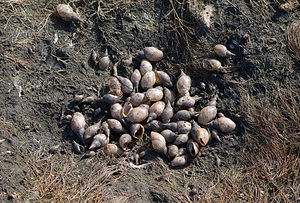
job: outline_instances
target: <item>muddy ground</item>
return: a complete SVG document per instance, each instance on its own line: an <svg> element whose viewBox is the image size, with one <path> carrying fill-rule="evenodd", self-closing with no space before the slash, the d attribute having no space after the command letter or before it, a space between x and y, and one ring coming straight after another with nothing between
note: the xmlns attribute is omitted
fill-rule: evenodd
<svg viewBox="0 0 300 203"><path fill-rule="evenodd" d="M68 2L76 9L85 22L79 23L62 22L53 12L60 1L1 1L0 6L1 11L0 50L0 93L0 138L6 140L1 144L0 155L0 201L64 202L68 201L83 202L87 201L138 202L181 202L204 201L209 202L224 201L228 202L281 201L292 202L299 201L299 187L290 190L290 184L299 184L298 169L296 168L294 179L282 185L268 182L252 182L245 163L241 158L248 148L244 135L257 135L251 129L250 114L254 108L263 108L268 103L268 109L277 106L280 95L293 95L296 107L299 102L299 63L288 49L286 35L287 26L292 22L299 20L300 14L299 9L291 12L280 10L274 1L230 1L208 0L203 2L214 7L210 28L205 28L188 8L188 1L90 1L85 0ZM165 55L162 61L154 64L155 68L169 72L175 82L182 68L193 78L193 91L203 97L195 108L199 111L215 93L219 93L217 108L223 113L237 123L237 129L232 133L221 136L221 142L212 141L207 147L202 147L200 155L183 168L170 168L168 159L151 152L144 158L144 162L152 163L145 169L133 169L127 164L131 161L133 153L119 158L107 158L100 150L96 156L91 159L80 160L83 156L72 151L72 140L75 139L65 115L75 112L72 102L75 92L84 92L88 95L102 95L107 92L107 79L111 73L112 64L129 54L136 52L146 46L154 46L162 49ZM231 49L237 56L227 59L220 59L224 65L229 67L227 72L210 72L202 68L201 62L204 58L213 56L212 47L219 43L229 46L235 39L240 45ZM108 70L100 71L90 58L92 49L102 56L106 48L108 50L112 63ZM139 59L134 58L133 65L128 70L120 68L120 74L128 77L130 70L139 65ZM49 154L50 147L61 143L59 153ZM221 161L220 167L216 166L216 155ZM201 91L201 82L206 83L206 89ZM96 118L89 117L89 123L95 122Z"/></svg>

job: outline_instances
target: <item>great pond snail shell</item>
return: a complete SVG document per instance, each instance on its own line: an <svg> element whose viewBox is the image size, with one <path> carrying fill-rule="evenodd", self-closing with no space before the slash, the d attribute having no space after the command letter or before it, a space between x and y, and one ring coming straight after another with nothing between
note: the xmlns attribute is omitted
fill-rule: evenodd
<svg viewBox="0 0 300 203"><path fill-rule="evenodd" d="M175 93L166 87L164 87L164 100L167 105L168 101L170 101L170 104L173 106L175 102L176 98L176 97Z"/></svg>
<svg viewBox="0 0 300 203"><path fill-rule="evenodd" d="M86 103L90 104L94 103L95 100L95 96L91 95L92 96L89 96L81 100L81 103Z"/></svg>
<svg viewBox="0 0 300 203"><path fill-rule="evenodd" d="M110 111L112 118L119 120L120 122L124 124L126 123L123 117L121 111L122 113L122 108L123 108L121 104L117 103L113 104L112 104L110 108Z"/></svg>
<svg viewBox="0 0 300 203"><path fill-rule="evenodd" d="M160 61L163 57L163 52L157 48L153 47L145 47L142 51L138 52L138 55L139 57L148 59L150 61Z"/></svg>
<svg viewBox="0 0 300 203"><path fill-rule="evenodd" d="M110 136L110 129L107 121L102 122L102 125L101 125L105 135L108 137Z"/></svg>
<svg viewBox="0 0 300 203"><path fill-rule="evenodd" d="M141 61L140 68L140 73L143 75L145 75L146 72L152 71L152 65L148 60L144 59Z"/></svg>
<svg viewBox="0 0 300 203"><path fill-rule="evenodd" d="M192 117L198 114L198 112L185 110L179 110L181 111L177 111L173 118L175 122L176 121L182 120L186 121L190 121Z"/></svg>
<svg viewBox="0 0 300 203"><path fill-rule="evenodd" d="M132 83L128 78L124 77L118 75L117 71L117 67L118 63L116 63L113 68L114 72L114 76L120 81L121 85L122 92L126 94L129 94L133 92L133 85Z"/></svg>
<svg viewBox="0 0 300 203"><path fill-rule="evenodd" d="M146 96L149 102L153 102L160 101L163 97L163 91L161 89L157 88L151 88L146 91Z"/></svg>
<svg viewBox="0 0 300 203"><path fill-rule="evenodd" d="M215 59L204 59L203 62L203 67L208 70L211 71L219 71L225 68L223 67L222 66L221 62Z"/></svg>
<svg viewBox="0 0 300 203"><path fill-rule="evenodd" d="M133 123L130 127L130 132L133 137L137 139L141 139L142 138L145 131L144 126L139 123Z"/></svg>
<svg viewBox="0 0 300 203"><path fill-rule="evenodd" d="M108 144L104 147L104 151L108 156L115 157L122 155L124 151L115 144Z"/></svg>
<svg viewBox="0 0 300 203"><path fill-rule="evenodd" d="M178 106L191 107L193 107L194 106L196 102L200 100L201 98L200 96L196 95L192 97L188 95L186 95L182 97L177 101L176 105Z"/></svg>
<svg viewBox="0 0 300 203"><path fill-rule="evenodd" d="M209 141L211 137L211 135L205 128L201 128L193 119L192 123L193 127L191 131L192 138L199 144L202 146L205 146Z"/></svg>
<svg viewBox="0 0 300 203"><path fill-rule="evenodd" d="M153 120L162 115L163 112L165 108L165 103L163 101L160 101L153 103L150 108L149 111L149 115L147 121L146 121L147 123Z"/></svg>
<svg viewBox="0 0 300 203"><path fill-rule="evenodd" d="M137 93L133 94L130 98L129 101L132 105L133 106L135 107L138 106L143 103L147 102L147 96L146 98L145 93Z"/></svg>
<svg viewBox="0 0 300 203"><path fill-rule="evenodd" d="M86 123L85 118L82 113L78 112L75 112L73 115L71 122L71 128L74 133L79 137L84 144L85 144L84 134L85 130L85 127Z"/></svg>
<svg viewBox="0 0 300 203"><path fill-rule="evenodd" d="M198 121L199 124L206 125L215 118L217 114L217 110L216 106L209 106L205 107L199 112Z"/></svg>
<svg viewBox="0 0 300 203"><path fill-rule="evenodd" d="M91 158L95 156L96 154L96 152L91 150L87 150L84 154L82 158L82 159Z"/></svg>
<svg viewBox="0 0 300 203"><path fill-rule="evenodd" d="M219 56L222 57L226 57L235 56L235 54L234 54L227 49L226 46L219 44L217 44L214 48L215 53Z"/></svg>
<svg viewBox="0 0 300 203"><path fill-rule="evenodd" d="M58 14L62 20L67 21L81 22L83 21L79 16L78 14L73 11L72 7L66 4L58 4L56 9Z"/></svg>
<svg viewBox="0 0 300 203"><path fill-rule="evenodd" d="M100 128L101 124L101 121L98 122L90 126L86 129L84 134L84 138L86 142L89 142L90 139L95 136Z"/></svg>
<svg viewBox="0 0 300 203"><path fill-rule="evenodd" d="M100 148L103 147L109 143L109 137L108 137L104 134L98 134L94 136L91 144L89 148L89 150L95 150Z"/></svg>
<svg viewBox="0 0 300 203"><path fill-rule="evenodd" d="M172 120L173 114L174 114L173 109L170 103L170 101L168 101L166 106L164 110L163 109L162 118L163 123L167 123L170 122L171 118Z"/></svg>
<svg viewBox="0 0 300 203"><path fill-rule="evenodd" d="M131 144L132 139L131 135L127 134L123 134L119 139L119 144L122 150L126 150L127 148L127 146L130 142Z"/></svg>
<svg viewBox="0 0 300 203"><path fill-rule="evenodd" d="M127 120L132 123L139 123L145 120L148 116L148 110L147 108L143 106L141 106L133 108L127 116L126 119Z"/></svg>
<svg viewBox="0 0 300 203"><path fill-rule="evenodd" d="M171 161L170 165L174 167L177 167L184 166L187 162L189 158L189 155L185 154L186 155L177 156Z"/></svg>
<svg viewBox="0 0 300 203"><path fill-rule="evenodd" d="M218 131L216 129L212 129L211 134L212 139L214 139L218 141L219 142L221 142L221 140L218 134Z"/></svg>
<svg viewBox="0 0 300 203"><path fill-rule="evenodd" d="M102 101L109 104L113 104L119 102L120 98L119 96L107 93L108 94L105 94L102 98L101 96L100 101Z"/></svg>
<svg viewBox="0 0 300 203"><path fill-rule="evenodd" d="M163 136L160 134L156 132L151 132L150 137L151 135L152 147L156 152L157 152L165 155L167 152L166 142Z"/></svg>
<svg viewBox="0 0 300 203"><path fill-rule="evenodd" d="M152 88L156 81L155 73L153 71L149 71L147 72L146 72L143 76L141 80L141 87L146 90L150 88Z"/></svg>
<svg viewBox="0 0 300 203"><path fill-rule="evenodd" d="M191 140L188 141L187 146L187 151L188 151L190 155L194 157L195 156L199 153L199 147L198 143L191 139Z"/></svg>
<svg viewBox="0 0 300 203"><path fill-rule="evenodd" d="M132 111L133 107L131 103L130 102L126 102L123 106L121 110L121 114L125 119L128 115L128 114Z"/></svg>
<svg viewBox="0 0 300 203"><path fill-rule="evenodd" d="M121 84L119 80L114 76L111 76L109 79L109 86L110 90L114 90L118 89L116 90L121 90Z"/></svg>
<svg viewBox="0 0 300 203"><path fill-rule="evenodd" d="M84 97L84 95L82 94L75 94L74 99L76 102L80 102Z"/></svg>
<svg viewBox="0 0 300 203"><path fill-rule="evenodd" d="M181 145L187 143L189 139L189 138L188 134L179 134L176 138L173 144L177 145Z"/></svg>
<svg viewBox="0 0 300 203"><path fill-rule="evenodd" d="M84 152L84 147L83 146L78 144L74 139L72 143L73 149L75 152L80 154Z"/></svg>
<svg viewBox="0 0 300 203"><path fill-rule="evenodd" d="M131 76L131 81L133 84L135 93L139 92L138 91L139 84L141 79L141 74L139 70L137 69L135 69Z"/></svg>
<svg viewBox="0 0 300 203"><path fill-rule="evenodd" d="M226 117L221 117L215 120L210 122L209 125L221 131L221 132L228 133L232 131L236 128L236 124L230 119Z"/></svg>
<svg viewBox="0 0 300 203"><path fill-rule="evenodd" d="M177 145L173 144L174 145L169 145L168 148L168 153L169 157L173 158L174 157L177 155L179 150Z"/></svg>
<svg viewBox="0 0 300 203"><path fill-rule="evenodd" d="M108 50L106 49L104 54L100 59L98 63L98 66L100 70L103 70L107 69L108 65L109 67L110 61L108 53Z"/></svg>
<svg viewBox="0 0 300 203"><path fill-rule="evenodd" d="M161 121L156 120L152 120L152 121L145 125L145 128L149 130L157 132L161 132L163 130L163 126Z"/></svg>
<svg viewBox="0 0 300 203"><path fill-rule="evenodd" d="M165 86L170 87L172 86L172 82L170 77L166 72L162 71L154 71L156 76L156 82L157 84L161 84Z"/></svg>
<svg viewBox="0 0 300 203"><path fill-rule="evenodd" d="M189 93L191 86L191 80L190 76L186 75L182 69L181 72L181 73L178 80L177 81L176 85L178 93L182 96L189 95Z"/></svg>
<svg viewBox="0 0 300 203"><path fill-rule="evenodd" d="M177 132L180 134L187 134L191 131L192 127L191 123L186 121L178 121L177 124Z"/></svg>
<svg viewBox="0 0 300 203"><path fill-rule="evenodd" d="M167 143L168 142L169 143L174 142L174 141L177 137L179 135L169 129L166 129L162 131L161 134L165 139Z"/></svg>
<svg viewBox="0 0 300 203"><path fill-rule="evenodd" d="M111 131L112 131L119 134L126 133L126 131L124 127L122 126L121 122L115 119L108 119L107 122Z"/></svg>

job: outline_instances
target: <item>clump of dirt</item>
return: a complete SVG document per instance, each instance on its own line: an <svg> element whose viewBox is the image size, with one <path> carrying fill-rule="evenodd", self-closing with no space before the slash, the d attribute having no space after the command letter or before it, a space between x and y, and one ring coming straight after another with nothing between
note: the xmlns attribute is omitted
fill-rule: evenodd
<svg viewBox="0 0 300 203"><path fill-rule="evenodd" d="M288 169L296 176L286 175L284 168L276 166L276 171L283 174L284 179L276 175L276 181L271 174L258 170L261 166L267 170L271 169L268 164L281 157L260 153L252 153L258 148L264 150L259 143L259 134L264 134L263 141L273 146L269 134L264 131L253 129L253 123L258 129L262 125L271 125L271 129L278 129L277 137L284 133L284 138L290 140L289 133L296 131L287 130L276 121L273 127L265 115L278 119L283 119L289 128L299 121L281 109L280 98L293 98L287 106L294 112L299 106L299 63L292 57L288 48L286 32L287 26L299 18L299 10L287 12L278 8L278 1L258 1L263 3L261 8L254 1L203 1L204 5L210 5L214 8L210 28L206 28L194 18L188 9L187 1L74 1L69 4L84 18L84 23L73 23L65 22L53 15L57 1L5 1L1 3L0 60L0 139L5 139L0 149L1 201L9 201L86 201L88 197L97 201L136 201L140 202L209 201L297 201L297 186L299 169L292 167L299 162L298 150L288 150L291 146L299 147L299 140L296 133L294 142L284 142L286 146L281 146L285 153L284 163L292 163ZM126 56L147 46L154 46L164 50L165 57L155 68L168 72L173 79L177 78L180 69L184 69L192 78L195 89L201 89L201 81L207 85L202 94L203 100L197 104L196 110L200 110L211 96L218 91L220 97L217 108L237 123L237 131L228 135L221 135L221 143L213 142L202 151L200 156L183 168L175 169L169 167L162 158L155 155L149 157L152 165L142 170L136 170L128 167L128 158L111 159L100 153L95 158L82 161L80 156L71 151L71 141L73 137L69 124L64 118L75 93L81 91L96 95L104 93L110 71L100 71L90 58L91 51L95 50L100 56L107 49L113 63ZM215 44L224 44L238 56L228 59L220 59L223 65L228 67L228 72L210 72L203 69L201 63L204 58L215 57L212 50ZM53 155L48 152L50 147L61 143L58 153ZM253 163L254 170L241 159L245 153L250 154L248 164ZM273 106L284 115L276 118L277 113L269 110ZM129 76L124 69L120 74ZM259 165L254 165L256 159L260 161ZM215 164L219 158L220 168ZM294 160L286 159L293 156ZM253 137L252 143L248 140Z"/></svg>

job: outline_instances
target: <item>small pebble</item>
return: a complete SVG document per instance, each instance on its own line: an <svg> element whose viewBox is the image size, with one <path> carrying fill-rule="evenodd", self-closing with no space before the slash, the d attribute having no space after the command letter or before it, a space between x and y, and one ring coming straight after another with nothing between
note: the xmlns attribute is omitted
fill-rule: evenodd
<svg viewBox="0 0 300 203"><path fill-rule="evenodd" d="M27 124L24 128L25 130L29 130L30 128L29 124L28 126Z"/></svg>

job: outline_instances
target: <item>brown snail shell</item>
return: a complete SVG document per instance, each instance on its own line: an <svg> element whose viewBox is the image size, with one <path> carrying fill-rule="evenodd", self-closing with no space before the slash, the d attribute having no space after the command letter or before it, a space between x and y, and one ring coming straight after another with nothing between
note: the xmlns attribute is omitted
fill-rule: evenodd
<svg viewBox="0 0 300 203"><path fill-rule="evenodd" d="M199 113L198 118L198 122L199 124L206 125L215 118L217 114L217 110L216 106L206 106L208 107L204 107Z"/></svg>
<svg viewBox="0 0 300 203"><path fill-rule="evenodd" d="M129 101L132 105L133 106L135 107L140 105L141 104L146 102L147 98L145 95L145 93L136 93L130 97Z"/></svg>
<svg viewBox="0 0 300 203"><path fill-rule="evenodd" d="M90 126L86 129L84 134L84 138L86 142L89 142L90 139L97 134L98 130L99 130L101 125L101 121L100 121L96 123L95 124Z"/></svg>
<svg viewBox="0 0 300 203"><path fill-rule="evenodd" d="M216 129L212 129L211 134L212 139L214 139L218 141L219 142L221 142L221 140L218 134L218 131Z"/></svg>
<svg viewBox="0 0 300 203"><path fill-rule="evenodd" d="M178 123L176 122L170 122L168 123L163 123L162 126L173 131L173 132L177 132L178 127Z"/></svg>
<svg viewBox="0 0 300 203"><path fill-rule="evenodd" d="M82 154L84 151L84 147L83 146L78 144L74 139L72 143L73 149L76 153Z"/></svg>
<svg viewBox="0 0 300 203"><path fill-rule="evenodd" d="M109 67L110 61L108 53L108 50L106 49L104 54L100 59L98 65L98 66L100 70L104 70L107 69L108 65Z"/></svg>
<svg viewBox="0 0 300 203"><path fill-rule="evenodd" d="M189 158L189 155L186 154L181 156L177 156L171 161L170 165L174 167L177 167L184 166L187 162Z"/></svg>
<svg viewBox="0 0 300 203"><path fill-rule="evenodd" d="M74 100L77 102L81 101L84 97L84 95L82 94L77 94L74 96Z"/></svg>
<svg viewBox="0 0 300 203"><path fill-rule="evenodd" d="M189 140L187 144L187 150L191 156L195 157L199 152L199 147L198 143L193 140Z"/></svg>
<svg viewBox="0 0 300 203"><path fill-rule="evenodd" d="M110 135L110 129L108 124L107 121L104 121L102 124L102 128L104 132L104 133L108 138Z"/></svg>
<svg viewBox="0 0 300 203"><path fill-rule="evenodd" d="M132 138L129 134L124 134L120 137L119 142L119 144L121 148L121 149L126 150L127 148L127 146L130 142L131 144Z"/></svg>
<svg viewBox="0 0 300 203"><path fill-rule="evenodd" d="M111 76L109 79L109 86L110 90L120 89L121 91L121 84L119 80L114 76Z"/></svg>
<svg viewBox="0 0 300 203"><path fill-rule="evenodd" d="M189 139L189 138L188 134L179 134L176 138L173 144L177 145L181 145L187 143Z"/></svg>
<svg viewBox="0 0 300 203"><path fill-rule="evenodd" d="M170 77L166 72L162 71L155 71L156 81L157 84L161 84L165 86L170 87L173 85Z"/></svg>
<svg viewBox="0 0 300 203"><path fill-rule="evenodd" d="M91 57L92 61L96 64L98 64L99 60L98 54L93 50L92 49Z"/></svg>
<svg viewBox="0 0 300 203"><path fill-rule="evenodd" d="M141 80L141 87L146 90L150 88L152 88L156 81L155 73L153 71L149 71L147 72L146 72L143 76Z"/></svg>
<svg viewBox="0 0 300 203"><path fill-rule="evenodd" d="M127 116L127 118L126 118L129 122L134 123L139 123L146 119L148 116L148 110L147 108L143 106L141 106L133 108Z"/></svg>
<svg viewBox="0 0 300 203"><path fill-rule="evenodd" d="M122 133L126 133L126 130L125 129L120 122L121 121L119 121L115 119L108 119L107 122L111 131L113 131L113 132L121 134Z"/></svg>
<svg viewBox="0 0 300 203"><path fill-rule="evenodd" d="M71 128L74 133L79 137L84 144L85 144L84 134L85 130L85 128L84 128L86 124L85 117L79 112L75 112L73 115L71 122Z"/></svg>
<svg viewBox="0 0 300 203"><path fill-rule="evenodd" d="M145 128L149 130L157 132L161 132L163 130L163 126L161 122L161 121L156 120L152 120L152 121L145 125Z"/></svg>
<svg viewBox="0 0 300 203"><path fill-rule="evenodd" d="M124 151L115 144L108 144L104 147L104 151L108 156L115 157L120 156L122 155Z"/></svg>
<svg viewBox="0 0 300 203"><path fill-rule="evenodd" d="M96 152L94 151L89 150L85 152L82 158L82 159L91 158L95 156L96 154Z"/></svg>
<svg viewBox="0 0 300 203"><path fill-rule="evenodd" d="M203 62L203 67L208 70L213 71L219 71L225 68L223 67L222 66L221 62L215 59L204 59Z"/></svg>
<svg viewBox="0 0 300 203"><path fill-rule="evenodd" d="M81 103L86 103L90 104L94 103L95 100L95 96L91 95L92 96L89 96L81 100Z"/></svg>
<svg viewBox="0 0 300 203"><path fill-rule="evenodd" d="M149 115L147 121L147 123L153 120L162 115L163 112L165 108L165 103L162 101L157 101L159 102L154 102L156 103L152 104L149 110Z"/></svg>
<svg viewBox="0 0 300 203"><path fill-rule="evenodd" d="M103 147L109 143L109 137L108 137L104 134L98 134L94 136L91 144L89 148L89 150L95 150L100 148Z"/></svg>
<svg viewBox="0 0 300 203"><path fill-rule="evenodd" d="M200 96L196 95L192 97L188 95L182 97L177 101L176 105L177 103L177 106L192 107L194 106L196 102L200 100L201 98Z"/></svg>
<svg viewBox="0 0 300 203"><path fill-rule="evenodd" d="M219 44L217 44L214 48L215 53L219 56L222 57L226 57L235 56L235 54L234 54L227 49L226 46Z"/></svg>
<svg viewBox="0 0 300 203"><path fill-rule="evenodd" d="M141 74L139 70L137 69L135 69L131 76L131 80L133 84L134 88L134 90L137 94L139 85L141 78Z"/></svg>
<svg viewBox="0 0 300 203"><path fill-rule="evenodd" d="M120 122L124 124L126 123L122 115L122 108L123 108L121 104L117 103L113 104L112 104L110 108L110 111L112 118L119 120Z"/></svg>
<svg viewBox="0 0 300 203"><path fill-rule="evenodd" d="M99 100L109 104L113 104L119 102L120 98L119 96L107 93L108 94L106 94Z"/></svg>
<svg viewBox="0 0 300 203"><path fill-rule="evenodd" d="M143 75L145 75L146 72L152 71L152 65L148 60L144 59L141 61L140 68L140 73Z"/></svg>
<svg viewBox="0 0 300 203"><path fill-rule="evenodd" d="M138 123L133 123L130 128L130 132L133 137L137 139L141 139L145 131L144 126Z"/></svg>
<svg viewBox="0 0 300 203"><path fill-rule="evenodd" d="M176 84L178 93L182 96L189 95L189 93L191 86L191 80L190 76L186 75L182 69L181 71L181 75L180 73L179 79L178 79Z"/></svg>
<svg viewBox="0 0 300 203"><path fill-rule="evenodd" d="M160 134L156 132L151 132L150 136L151 138L152 144L152 148L157 152L162 154L166 154L167 152L166 142L163 136Z"/></svg>
<svg viewBox="0 0 300 203"><path fill-rule="evenodd" d="M151 88L146 91L146 96L148 100L148 101L153 102L160 101L163 97L163 91L158 88Z"/></svg>
<svg viewBox="0 0 300 203"><path fill-rule="evenodd" d="M174 114L173 109L170 103L170 101L168 101L166 106L164 110L163 111L162 116L161 114L163 123L167 123L170 122L171 118L172 120L173 114Z"/></svg>
<svg viewBox="0 0 300 203"><path fill-rule="evenodd" d="M174 145L169 145L168 148L168 153L169 157L173 158L174 157L178 154L179 148L178 150L178 146L173 144Z"/></svg>
<svg viewBox="0 0 300 203"><path fill-rule="evenodd" d="M131 103L130 102L126 102L122 108L121 110L121 114L125 119L128 115L128 114L132 111L133 107Z"/></svg>
<svg viewBox="0 0 300 203"><path fill-rule="evenodd" d="M166 129L162 131L161 134L164 138L165 138L166 142L170 143L174 141L177 137L178 135L169 129Z"/></svg>
<svg viewBox="0 0 300 203"><path fill-rule="evenodd" d="M211 137L211 135L205 128L201 128L193 119L192 123L193 127L191 131L192 138L199 144L202 146L205 146L209 141Z"/></svg>
<svg viewBox="0 0 300 203"><path fill-rule="evenodd" d="M127 67L131 65L132 63L132 55L130 54L128 55L124 58L122 60L121 65L125 67Z"/></svg>
<svg viewBox="0 0 300 203"><path fill-rule="evenodd" d="M192 117L198 114L198 112L185 110L181 110L177 112L176 113L173 118L175 122L176 121L182 120L186 121L190 121Z"/></svg>
<svg viewBox="0 0 300 203"><path fill-rule="evenodd" d="M138 55L139 57L148 59L150 61L160 61L163 57L163 52L157 48L153 47L145 47L142 51L138 52Z"/></svg>
<svg viewBox="0 0 300 203"><path fill-rule="evenodd" d="M175 93L166 87L164 87L164 100L167 105L168 101L170 101L170 104L173 106L175 102L176 98L176 97Z"/></svg>
<svg viewBox="0 0 300 203"><path fill-rule="evenodd" d="M129 94L133 92L133 86L132 82L128 79L124 77L120 76L116 76L119 80L121 84L121 88L123 93L128 94Z"/></svg>
<svg viewBox="0 0 300 203"><path fill-rule="evenodd" d="M217 93L207 104L207 106L216 106L217 103L216 102L218 97Z"/></svg>
<svg viewBox="0 0 300 203"><path fill-rule="evenodd" d="M186 121L178 121L177 124L177 130L179 134L187 134L191 131L192 127L191 123Z"/></svg>
<svg viewBox="0 0 300 203"><path fill-rule="evenodd" d="M232 131L236 128L236 124L230 119L226 117L221 117L215 120L210 122L209 125L219 130L224 133L228 133Z"/></svg>
<svg viewBox="0 0 300 203"><path fill-rule="evenodd" d="M81 22L83 21L79 16L78 14L73 11L72 7L66 4L58 4L56 9L58 14L62 20L67 21Z"/></svg>

